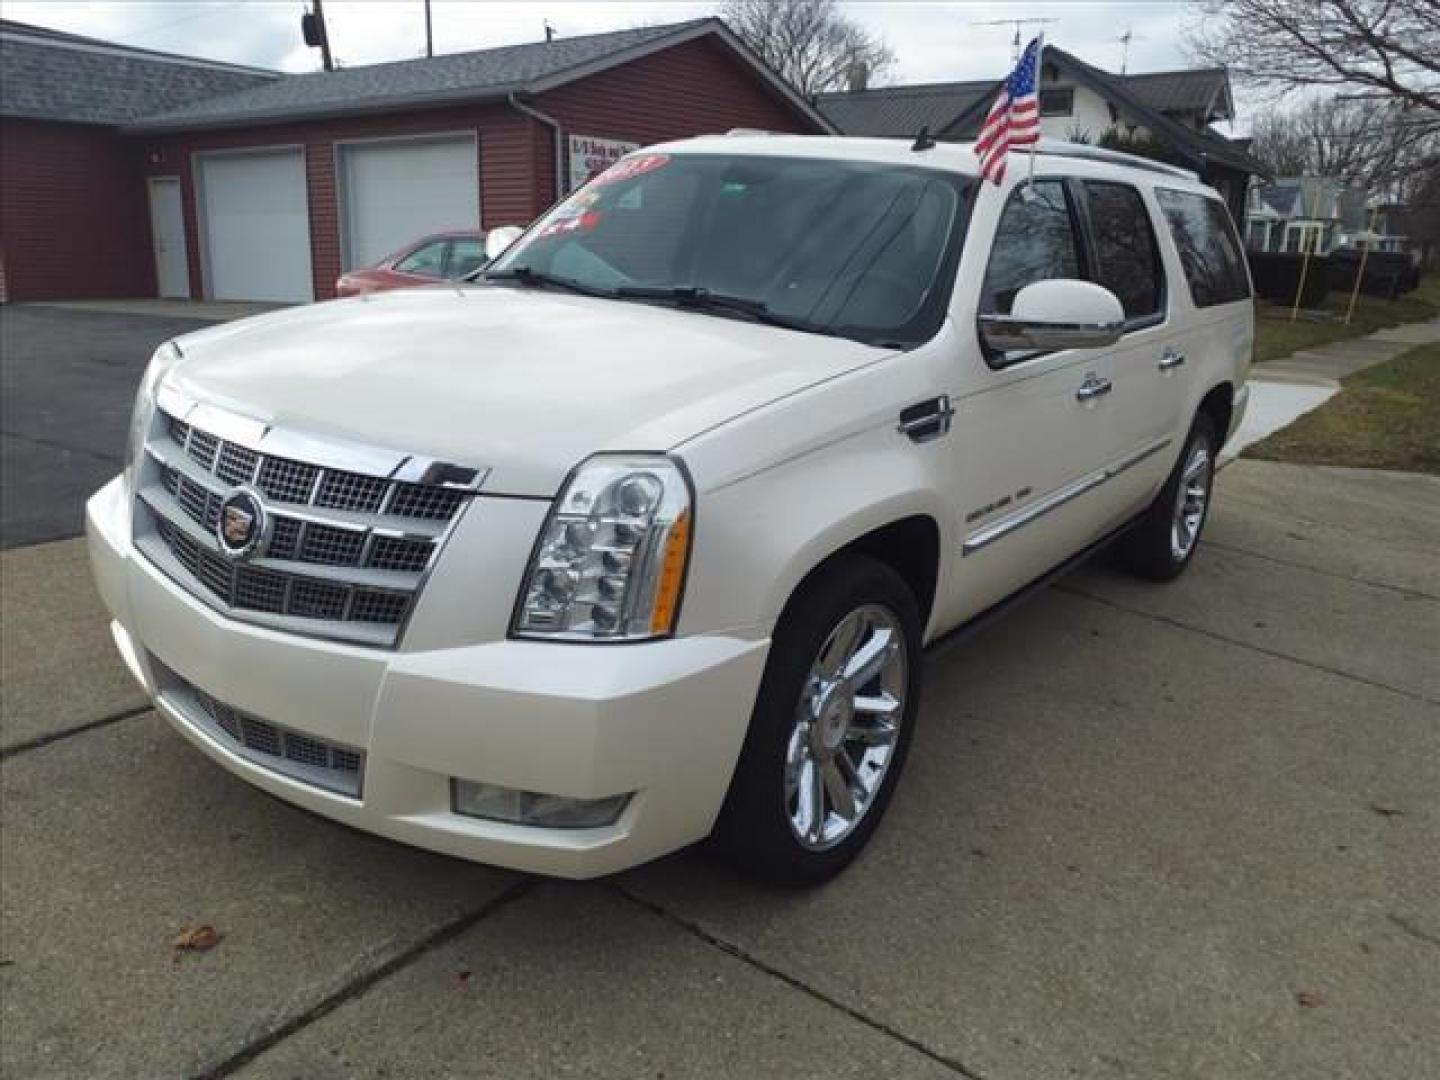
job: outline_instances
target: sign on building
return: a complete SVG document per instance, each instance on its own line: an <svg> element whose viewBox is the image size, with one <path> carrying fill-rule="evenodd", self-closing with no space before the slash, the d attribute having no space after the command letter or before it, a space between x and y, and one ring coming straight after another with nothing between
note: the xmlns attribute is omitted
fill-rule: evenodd
<svg viewBox="0 0 1440 1080"><path fill-rule="evenodd" d="M626 154L638 148L639 144L631 142L571 134L569 138L569 182L567 191L574 191L609 167Z"/></svg>

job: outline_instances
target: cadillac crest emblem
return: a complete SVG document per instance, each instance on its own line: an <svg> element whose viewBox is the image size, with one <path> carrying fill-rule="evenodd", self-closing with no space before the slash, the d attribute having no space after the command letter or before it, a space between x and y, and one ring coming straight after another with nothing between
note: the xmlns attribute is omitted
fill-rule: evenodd
<svg viewBox="0 0 1440 1080"><path fill-rule="evenodd" d="M232 491L222 502L216 527L216 535L222 551L231 558L239 560L248 558L258 551L267 529L267 519L264 507L256 493L243 487Z"/></svg>

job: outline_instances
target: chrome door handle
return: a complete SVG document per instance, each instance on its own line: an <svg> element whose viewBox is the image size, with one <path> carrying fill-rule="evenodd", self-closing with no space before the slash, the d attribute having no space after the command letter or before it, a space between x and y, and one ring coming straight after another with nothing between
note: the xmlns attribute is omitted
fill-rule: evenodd
<svg viewBox="0 0 1440 1080"><path fill-rule="evenodd" d="M1112 389L1112 384L1110 380L1089 373L1075 393L1076 400L1083 403L1097 399L1109 393Z"/></svg>
<svg viewBox="0 0 1440 1080"><path fill-rule="evenodd" d="M1183 353L1178 352L1172 348L1167 348L1164 352L1158 364L1158 369L1163 372L1172 370L1179 367L1185 363L1186 358Z"/></svg>

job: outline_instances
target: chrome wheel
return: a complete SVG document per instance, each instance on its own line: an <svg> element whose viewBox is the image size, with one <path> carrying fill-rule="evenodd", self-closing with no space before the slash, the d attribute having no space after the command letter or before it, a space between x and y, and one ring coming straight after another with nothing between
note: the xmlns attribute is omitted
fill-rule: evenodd
<svg viewBox="0 0 1440 1080"><path fill-rule="evenodd" d="M824 850L838 844L856 828L874 802L893 758L904 712L908 672L907 642L898 617L882 605L865 605L850 612L832 629L813 662L796 708L793 728L786 745L784 794L786 814L796 839L808 850Z"/></svg>
<svg viewBox="0 0 1440 1080"><path fill-rule="evenodd" d="M1177 488L1171 531L1171 552L1174 559L1179 563L1188 557L1198 538L1209 498L1213 471L1209 448L1203 437L1191 444L1182 470Z"/></svg>

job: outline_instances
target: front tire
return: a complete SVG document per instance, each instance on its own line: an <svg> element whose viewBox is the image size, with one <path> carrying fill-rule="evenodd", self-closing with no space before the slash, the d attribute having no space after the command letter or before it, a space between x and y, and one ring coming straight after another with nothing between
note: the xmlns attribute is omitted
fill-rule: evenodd
<svg viewBox="0 0 1440 1080"><path fill-rule="evenodd" d="M1126 567L1139 576L1156 581L1168 581L1178 577L1188 565L1198 547L1212 497L1215 465L1219 447L1214 425L1208 415L1200 413L1195 418L1178 461L1165 485L1123 542L1121 552Z"/></svg>
<svg viewBox="0 0 1440 1080"><path fill-rule="evenodd" d="M912 592L893 569L873 558L851 555L822 568L801 586L779 621L746 739L713 839L720 854L747 874L772 883L797 886L816 885L834 876L858 855L878 825L898 781L914 730L920 686L921 621Z"/></svg>

